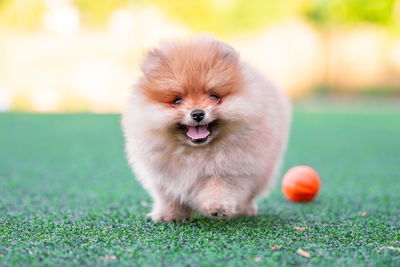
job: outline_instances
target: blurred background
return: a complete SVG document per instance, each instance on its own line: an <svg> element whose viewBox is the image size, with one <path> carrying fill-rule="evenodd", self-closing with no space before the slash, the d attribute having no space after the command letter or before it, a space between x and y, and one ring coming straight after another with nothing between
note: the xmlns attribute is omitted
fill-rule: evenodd
<svg viewBox="0 0 400 267"><path fill-rule="evenodd" d="M337 99L345 105L352 106L360 97L371 99L371 103L382 101L400 106L400 0L294 0L290 1L270 0L199 0L193 1L161 0L0 0L0 111L56 112L121 112L131 86L139 74L138 65L145 51L165 39L178 38L189 38L201 33L209 33L229 43L238 50L243 58L258 68L284 89L289 96L298 102L317 97L322 105L326 105L325 99Z"/></svg>

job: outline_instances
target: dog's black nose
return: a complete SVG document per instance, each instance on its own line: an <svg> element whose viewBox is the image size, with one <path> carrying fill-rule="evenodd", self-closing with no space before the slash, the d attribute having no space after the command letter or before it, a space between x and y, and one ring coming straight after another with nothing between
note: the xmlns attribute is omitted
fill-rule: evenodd
<svg viewBox="0 0 400 267"><path fill-rule="evenodd" d="M205 112L203 110L199 109L196 109L191 112L191 116L195 121L200 122L205 116Z"/></svg>

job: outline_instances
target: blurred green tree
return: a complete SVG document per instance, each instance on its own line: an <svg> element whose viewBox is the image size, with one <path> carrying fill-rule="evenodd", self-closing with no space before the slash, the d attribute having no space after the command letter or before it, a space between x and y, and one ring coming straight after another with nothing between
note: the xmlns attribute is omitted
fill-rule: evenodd
<svg viewBox="0 0 400 267"><path fill-rule="evenodd" d="M84 25L93 26L101 26L106 23L111 13L118 8L143 6L149 4L155 4L165 11L167 15L181 22L198 31L210 31L220 34L228 34L260 28L274 21L293 15L307 18L319 26L335 26L354 25L361 22L387 26L391 29L400 27L400 0L294 0L290 1L270 0L198 0L194 1L174 0L104 0L100 1L92 0L70 0L79 9ZM34 29L38 27L46 10L45 0L0 0L0 25L21 29Z"/></svg>
<svg viewBox="0 0 400 267"><path fill-rule="evenodd" d="M110 15L114 10L127 5L132 1L126 0L104 0L100 1L90 0L73 0L74 5L81 11L82 18L84 23L91 26L101 25L105 23Z"/></svg>
<svg viewBox="0 0 400 267"><path fill-rule="evenodd" d="M312 0L304 4L304 14L310 19L320 25L342 25L355 24L360 22L384 25L392 25L396 23L395 14L396 8L400 8L400 1L392 0Z"/></svg>
<svg viewBox="0 0 400 267"><path fill-rule="evenodd" d="M16 29L21 30L32 30L38 28L42 21L42 17L46 10L45 1L43 0L0 0L0 25L7 27Z"/></svg>
<svg viewBox="0 0 400 267"><path fill-rule="evenodd" d="M170 0L149 0L149 2L157 4L171 16L187 24L197 31L212 31L218 33L228 33L245 31L264 26L271 22L291 14L300 13L303 0L298 1L262 0L202 0L192 1Z"/></svg>
<svg viewBox="0 0 400 267"><path fill-rule="evenodd" d="M386 26L392 26L400 22L396 17L396 10L400 14L400 0L309 0L287 1L271 0L267 1L261 0L202 0L192 1L170 0L148 0L157 4L161 7L169 14L194 28L195 30L206 31L212 31L220 33L228 33L252 29L263 26L273 21L292 15L296 15L307 18L319 26L324 26L331 25L338 26L353 25L361 22Z"/></svg>

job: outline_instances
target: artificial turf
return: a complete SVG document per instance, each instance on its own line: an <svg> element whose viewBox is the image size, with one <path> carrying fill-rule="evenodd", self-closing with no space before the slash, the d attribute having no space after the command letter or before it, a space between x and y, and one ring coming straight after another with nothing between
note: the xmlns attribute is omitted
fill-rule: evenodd
<svg viewBox="0 0 400 267"><path fill-rule="evenodd" d="M375 114L361 113L348 114L295 112L290 142L283 171L294 165L306 164L315 168L321 176L322 188L316 200L307 204L291 204L283 196L278 185L268 199L259 200L259 216L251 218L215 219L198 215L189 222L164 224L147 221L144 216L149 212L151 199L134 179L127 165L123 149L123 141L118 115L75 114L69 115L41 115L4 113L0 115L0 266L43 265L175 265L197 265L201 266L218 265L238 266L249 265L344 265L348 266L377 265L399 266L400 262L400 251L379 249L383 247L400 247L400 113L392 112ZM300 248L310 253L310 258L306 258L295 252ZM307 227L303 232L292 227Z"/></svg>

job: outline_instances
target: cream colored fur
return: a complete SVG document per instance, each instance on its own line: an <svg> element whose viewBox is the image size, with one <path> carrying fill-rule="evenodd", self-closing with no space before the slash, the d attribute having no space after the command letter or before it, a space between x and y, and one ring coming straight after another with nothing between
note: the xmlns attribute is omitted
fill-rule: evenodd
<svg viewBox="0 0 400 267"><path fill-rule="evenodd" d="M134 86L122 120L123 129L126 141L126 152L129 163L136 177L153 198L153 208L149 215L155 221L181 221L190 218L195 210L209 216L250 216L258 214L255 199L272 186L278 175L288 140L291 117L290 103L283 93L255 69L238 59L239 69L244 82L240 91L233 95L228 95L219 106L202 105L210 121L216 118L226 121L228 126L225 131L216 132L217 138L199 146L192 145L182 140L183 136L171 137L166 130L178 121L188 122L190 109L181 111L181 116L177 119L177 110L166 105L149 100L141 88L141 80ZM170 47L177 45L181 46L197 44L200 48L214 42L221 49L226 49L228 46L215 40L201 38L188 41L176 42L161 46L158 51L168 56ZM157 69L157 61L146 58L142 67L142 71ZM232 49L228 49L229 53L237 53ZM230 123L236 126L229 129Z"/></svg>

